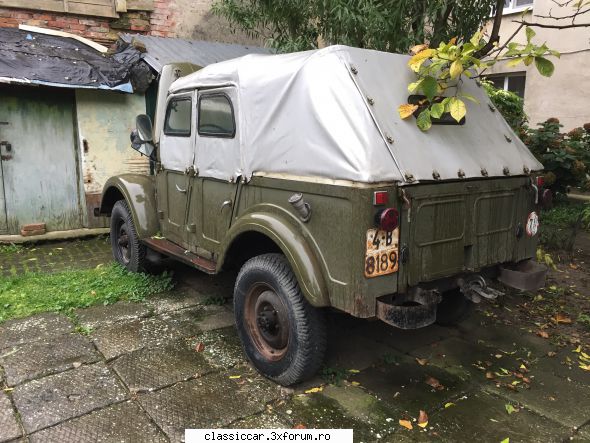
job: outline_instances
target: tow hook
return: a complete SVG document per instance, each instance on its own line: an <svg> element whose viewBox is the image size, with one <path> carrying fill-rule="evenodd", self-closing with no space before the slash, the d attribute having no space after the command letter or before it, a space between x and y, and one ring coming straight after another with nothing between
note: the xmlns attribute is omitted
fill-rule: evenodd
<svg viewBox="0 0 590 443"><path fill-rule="evenodd" d="M504 295L504 293L488 286L484 278L480 275L473 275L465 278L459 278L457 282L461 291L465 297L474 303L480 303L482 298L482 297L489 300L495 300L500 295Z"/></svg>

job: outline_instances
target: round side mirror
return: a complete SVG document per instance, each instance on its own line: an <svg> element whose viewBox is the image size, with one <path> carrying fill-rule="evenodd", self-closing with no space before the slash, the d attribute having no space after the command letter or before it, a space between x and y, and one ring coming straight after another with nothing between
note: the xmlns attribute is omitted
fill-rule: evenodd
<svg viewBox="0 0 590 443"><path fill-rule="evenodd" d="M152 142L153 138L152 123L150 117L144 114L142 114L137 116L136 121L137 134L141 142Z"/></svg>

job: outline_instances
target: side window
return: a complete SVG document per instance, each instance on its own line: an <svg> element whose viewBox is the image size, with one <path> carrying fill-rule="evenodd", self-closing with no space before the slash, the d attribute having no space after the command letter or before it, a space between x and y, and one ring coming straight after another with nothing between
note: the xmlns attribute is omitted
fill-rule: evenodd
<svg viewBox="0 0 590 443"><path fill-rule="evenodd" d="M231 138L235 136L236 129L233 108L232 104L228 96L219 92L218 94L210 94L202 95L199 99L198 130L199 135L208 136Z"/></svg>
<svg viewBox="0 0 590 443"><path fill-rule="evenodd" d="M174 136L191 136L191 98L177 98L170 101L167 108L164 126L164 134Z"/></svg>

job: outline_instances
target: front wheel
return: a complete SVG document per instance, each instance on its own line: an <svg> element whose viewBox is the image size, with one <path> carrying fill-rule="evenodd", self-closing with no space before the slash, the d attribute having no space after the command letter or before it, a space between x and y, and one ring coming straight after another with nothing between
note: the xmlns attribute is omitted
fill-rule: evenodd
<svg viewBox="0 0 590 443"><path fill-rule="evenodd" d="M237 277L234 294L234 308L237 328L245 353L254 366L265 376L282 385L287 386L301 382L313 376L322 364L327 342L325 324L322 311L310 305L304 297L286 258L280 254L265 254L251 259L244 264Z"/></svg>
<svg viewBox="0 0 590 443"><path fill-rule="evenodd" d="M113 255L114 259L128 270L134 272L143 272L146 268L146 259L147 247L140 242L133 221L132 216L127 204L124 200L120 200L115 203L111 215L110 237Z"/></svg>

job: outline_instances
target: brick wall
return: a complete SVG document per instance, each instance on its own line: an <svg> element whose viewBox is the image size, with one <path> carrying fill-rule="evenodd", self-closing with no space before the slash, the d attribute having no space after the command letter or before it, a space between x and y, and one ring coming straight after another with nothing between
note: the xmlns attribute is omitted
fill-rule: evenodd
<svg viewBox="0 0 590 443"><path fill-rule="evenodd" d="M120 13L118 18L105 18L13 8L0 8L0 27L17 27L22 24L59 30L83 36L99 43L110 44L117 40L118 33L125 32L137 33L168 37L176 37L176 9L174 0L154 0L154 11L137 11Z"/></svg>

